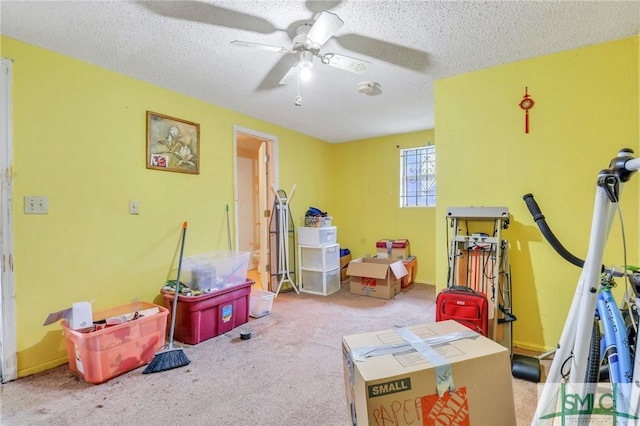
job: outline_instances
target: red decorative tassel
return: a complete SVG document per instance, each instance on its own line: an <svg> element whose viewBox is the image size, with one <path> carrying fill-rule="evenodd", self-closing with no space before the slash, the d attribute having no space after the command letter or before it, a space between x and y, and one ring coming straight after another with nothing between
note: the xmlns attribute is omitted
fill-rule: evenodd
<svg viewBox="0 0 640 426"><path fill-rule="evenodd" d="M533 100L528 94L528 87L525 87L525 94L523 98L519 104L520 108L524 110L525 112L525 133L529 133L529 109L531 109L534 105L535 104Z"/></svg>

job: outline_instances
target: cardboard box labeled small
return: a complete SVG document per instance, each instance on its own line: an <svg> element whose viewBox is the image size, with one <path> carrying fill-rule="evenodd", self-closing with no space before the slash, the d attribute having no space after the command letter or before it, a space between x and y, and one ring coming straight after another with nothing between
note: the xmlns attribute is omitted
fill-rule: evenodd
<svg viewBox="0 0 640 426"><path fill-rule="evenodd" d="M388 239L379 240L376 244L377 257L381 258L390 259L400 259L407 260L410 256L410 244L408 239L400 239L392 240Z"/></svg>
<svg viewBox="0 0 640 426"><path fill-rule="evenodd" d="M509 351L503 346L468 329L454 321L445 321L396 329L391 329L343 337L343 354L347 410L353 425L516 425ZM437 384L436 377L445 378ZM407 339L406 333L417 340Z"/></svg>
<svg viewBox="0 0 640 426"><path fill-rule="evenodd" d="M350 277L350 293L385 299L390 299L400 292L401 287L401 283L400 279L408 273L402 261L398 260L373 258L361 258L350 261L347 269L347 273Z"/></svg>

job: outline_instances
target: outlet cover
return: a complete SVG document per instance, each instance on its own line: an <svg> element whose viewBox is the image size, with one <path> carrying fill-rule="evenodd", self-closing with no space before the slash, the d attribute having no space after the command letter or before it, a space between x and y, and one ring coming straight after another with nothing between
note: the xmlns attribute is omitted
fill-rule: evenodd
<svg viewBox="0 0 640 426"><path fill-rule="evenodd" d="M129 203L129 214L132 215L137 215L140 213L139 208L139 202L135 200L131 200Z"/></svg>
<svg viewBox="0 0 640 426"><path fill-rule="evenodd" d="M24 196L24 214L48 214L48 201L47 197L43 196Z"/></svg>

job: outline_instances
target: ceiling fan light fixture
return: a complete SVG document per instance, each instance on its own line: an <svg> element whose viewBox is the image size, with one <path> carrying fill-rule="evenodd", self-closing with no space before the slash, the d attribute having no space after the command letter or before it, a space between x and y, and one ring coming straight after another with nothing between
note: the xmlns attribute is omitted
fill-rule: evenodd
<svg viewBox="0 0 640 426"><path fill-rule="evenodd" d="M300 77L301 81L306 82L310 80L312 75L311 68L312 67L306 66L301 66L300 73Z"/></svg>
<svg viewBox="0 0 640 426"><path fill-rule="evenodd" d="M312 63L313 55L310 51L301 51L300 54L299 61L296 66L299 68L299 76L301 80L305 82L310 80L312 74L311 70L313 67L313 61Z"/></svg>

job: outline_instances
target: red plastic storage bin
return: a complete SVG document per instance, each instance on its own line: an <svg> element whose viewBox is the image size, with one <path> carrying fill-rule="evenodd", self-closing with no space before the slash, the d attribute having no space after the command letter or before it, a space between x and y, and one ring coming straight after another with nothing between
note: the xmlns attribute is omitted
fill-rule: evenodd
<svg viewBox="0 0 640 426"><path fill-rule="evenodd" d="M196 344L229 331L240 325L247 323L249 319L249 308L252 280L247 280L246 282L221 290L196 296L179 296L177 307L176 320L174 335L174 339L187 344ZM163 290L164 303L167 308L172 306L174 294Z"/></svg>
<svg viewBox="0 0 640 426"><path fill-rule="evenodd" d="M158 349L164 345L167 326L168 310L164 307L145 302L137 302L94 313L92 318L96 321L156 308L160 312L99 330L90 332L83 332L71 329L66 320L62 322L70 368L87 382L95 384L102 383L114 377L125 373L150 362Z"/></svg>

